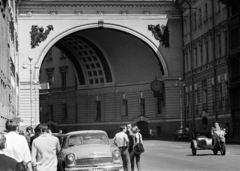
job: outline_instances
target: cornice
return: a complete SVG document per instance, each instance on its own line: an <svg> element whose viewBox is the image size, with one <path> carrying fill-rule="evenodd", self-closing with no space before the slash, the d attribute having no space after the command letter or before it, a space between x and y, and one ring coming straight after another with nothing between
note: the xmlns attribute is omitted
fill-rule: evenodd
<svg viewBox="0 0 240 171"><path fill-rule="evenodd" d="M129 7L133 8L152 7L172 7L175 5L171 2L165 1L127 1L122 2L112 1L102 1L104 2L98 1L93 1L95 2L89 1L83 1L85 2L80 1L76 2L77 1L72 1L62 2L58 3L57 1L51 2L44 2L40 1L38 2L22 2L19 6L19 8L33 8L52 7L58 7L62 8L62 7L66 8L79 7L111 7L109 8L116 7L122 7L124 8Z"/></svg>
<svg viewBox="0 0 240 171"><path fill-rule="evenodd" d="M180 13L173 3L172 1L114 1L79 1L81 0L75 1L48 1L35 0L31 1L23 1L19 6L19 15L26 15L30 16L35 15L56 15L54 16L63 15L79 15L96 14L101 15L116 14L127 15L144 14L142 15L167 14L173 17L178 17Z"/></svg>

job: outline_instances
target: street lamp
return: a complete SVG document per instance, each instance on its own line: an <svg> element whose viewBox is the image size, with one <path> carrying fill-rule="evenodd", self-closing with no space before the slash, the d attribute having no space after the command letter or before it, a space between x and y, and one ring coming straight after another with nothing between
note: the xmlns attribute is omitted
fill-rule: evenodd
<svg viewBox="0 0 240 171"><path fill-rule="evenodd" d="M29 64L30 78L30 102L31 118L30 122L31 120L31 125L32 127L33 118L32 103L33 99L32 101L32 83L33 85L32 78L32 66L34 65L34 68L37 69L40 67L37 65L35 65L32 63L33 58L34 57L30 56L28 58L30 62L31 63L29 63L25 61L23 65L22 66L23 69L27 69Z"/></svg>
<svg viewBox="0 0 240 171"><path fill-rule="evenodd" d="M186 86L185 85L183 81L182 82L182 78L179 78L175 85L178 86L179 84L180 92L180 109L181 123L180 127L182 130L183 126L183 119L182 115L183 111L182 102L182 88Z"/></svg>

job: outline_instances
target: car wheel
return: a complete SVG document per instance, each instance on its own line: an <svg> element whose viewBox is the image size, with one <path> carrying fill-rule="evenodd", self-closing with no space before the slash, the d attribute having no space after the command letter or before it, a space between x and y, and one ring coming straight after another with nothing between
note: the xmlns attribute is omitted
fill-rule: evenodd
<svg viewBox="0 0 240 171"><path fill-rule="evenodd" d="M226 147L224 143L223 144L222 142L220 151L222 155L225 155L226 153Z"/></svg>
<svg viewBox="0 0 240 171"><path fill-rule="evenodd" d="M197 150L193 147L192 148L192 155L196 155L197 154Z"/></svg>

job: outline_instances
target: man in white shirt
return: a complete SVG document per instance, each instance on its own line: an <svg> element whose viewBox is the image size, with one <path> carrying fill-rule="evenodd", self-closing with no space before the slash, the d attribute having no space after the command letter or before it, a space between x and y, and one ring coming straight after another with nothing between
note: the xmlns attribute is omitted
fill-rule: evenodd
<svg viewBox="0 0 240 171"><path fill-rule="evenodd" d="M33 140L32 147L32 160L36 171L56 171L57 169L57 162L58 164L57 157L57 153L61 152L60 151L60 144L58 138L48 133L48 126L45 124L40 124L38 127L40 134L37 138Z"/></svg>
<svg viewBox="0 0 240 171"><path fill-rule="evenodd" d="M27 171L32 171L31 156L29 147L26 139L23 135L19 135L17 131L18 125L17 121L9 120L6 123L6 128L8 132L5 136L6 138L6 147L4 151L4 154L17 160L18 164L19 162L21 167L22 165L22 170L26 169L23 167L25 167L29 170Z"/></svg>
<svg viewBox="0 0 240 171"><path fill-rule="evenodd" d="M120 126L120 132L116 134L114 138L113 139L113 143L118 147L121 152L121 154L123 162L123 167L124 171L129 171L131 170L130 165L130 157L128 149L129 144L129 140L127 134L126 135L127 127L125 126Z"/></svg>

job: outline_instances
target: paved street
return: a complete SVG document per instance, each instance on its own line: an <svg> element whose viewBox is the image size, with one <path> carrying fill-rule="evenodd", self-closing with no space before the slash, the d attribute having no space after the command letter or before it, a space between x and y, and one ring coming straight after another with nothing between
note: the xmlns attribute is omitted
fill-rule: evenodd
<svg viewBox="0 0 240 171"><path fill-rule="evenodd" d="M142 170L145 171L161 171L159 170L168 171L197 171L202 170L211 171L209 170L218 171L223 170L236 171L240 169L240 145L227 145L227 152L225 156L223 156L219 153L218 155L213 155L213 151L207 150L197 151L197 155L192 157L190 146L190 142L167 141L153 140L144 140L144 146L146 151L142 154L141 158Z"/></svg>

